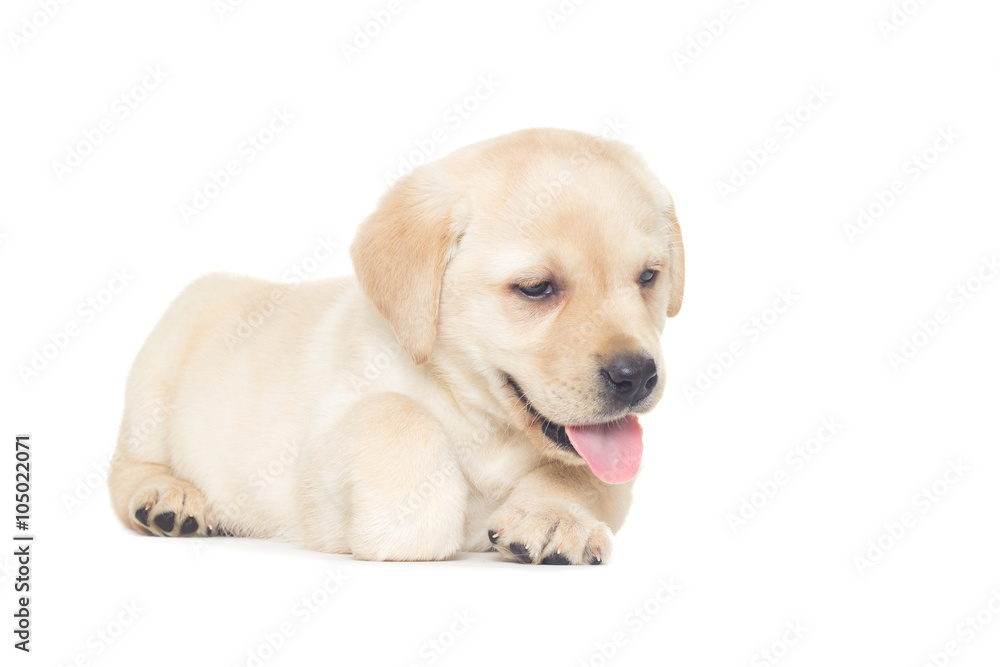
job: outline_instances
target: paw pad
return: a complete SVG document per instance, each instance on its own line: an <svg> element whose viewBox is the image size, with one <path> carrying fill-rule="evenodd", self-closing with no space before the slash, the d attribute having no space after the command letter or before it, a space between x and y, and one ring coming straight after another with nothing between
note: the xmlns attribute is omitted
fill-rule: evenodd
<svg viewBox="0 0 1000 667"><path fill-rule="evenodd" d="M570 564L569 559L564 555L557 553L553 553L541 560L541 564L548 565L566 565Z"/></svg>
<svg viewBox="0 0 1000 667"><path fill-rule="evenodd" d="M175 522L175 512L165 512L156 516L154 520L155 524L162 530L165 532L172 532Z"/></svg>
<svg viewBox="0 0 1000 667"><path fill-rule="evenodd" d="M509 551L523 563L530 563L532 559L527 549L523 544L515 542L510 544Z"/></svg>
<svg viewBox="0 0 1000 667"><path fill-rule="evenodd" d="M194 517L187 517L183 523L180 528L180 535L186 535L191 534L197 530L199 525L197 521Z"/></svg>

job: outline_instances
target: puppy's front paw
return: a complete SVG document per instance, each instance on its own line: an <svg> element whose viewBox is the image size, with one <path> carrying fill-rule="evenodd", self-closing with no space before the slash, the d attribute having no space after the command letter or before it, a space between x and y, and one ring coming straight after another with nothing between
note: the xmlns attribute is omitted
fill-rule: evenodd
<svg viewBox="0 0 1000 667"><path fill-rule="evenodd" d="M139 531L161 536L211 536L217 527L202 493L194 486L171 477L164 476L150 481L136 491L129 502L129 514L133 522L133 527Z"/></svg>
<svg viewBox="0 0 1000 667"><path fill-rule="evenodd" d="M500 552L523 563L561 565L600 564L610 556L612 532L606 524L599 521L582 508L572 508L558 505L529 508L514 505L502 507L490 520L489 539Z"/></svg>

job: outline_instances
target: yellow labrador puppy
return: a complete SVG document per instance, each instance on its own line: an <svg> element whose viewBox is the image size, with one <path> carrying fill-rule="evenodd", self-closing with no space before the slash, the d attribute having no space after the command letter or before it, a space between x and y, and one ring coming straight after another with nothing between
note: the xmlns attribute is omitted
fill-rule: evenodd
<svg viewBox="0 0 1000 667"><path fill-rule="evenodd" d="M168 536L228 534L283 539L306 548L374 560L435 560L465 551L497 550L522 563L599 564L610 555L612 534L624 523L643 448L637 414L650 410L662 395L664 370L659 340L664 324L681 306L684 278L683 244L670 195L630 146L572 131L533 128L472 145L400 178L360 227L350 252L358 275L290 286L236 275L209 275L194 282L174 301L141 350L128 377L125 414L109 481L113 506L124 524L144 534Z"/></svg>

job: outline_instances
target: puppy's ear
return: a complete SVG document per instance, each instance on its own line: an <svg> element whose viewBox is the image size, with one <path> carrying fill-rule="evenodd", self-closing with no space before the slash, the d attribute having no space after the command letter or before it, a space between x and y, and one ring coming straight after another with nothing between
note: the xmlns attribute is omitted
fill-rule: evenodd
<svg viewBox="0 0 1000 667"><path fill-rule="evenodd" d="M668 235L669 261L667 276L670 281L670 293L667 308L667 317L671 318L677 315L683 302L685 275L685 258L682 236L673 198L665 186L657 179L649 165L631 146L617 140L605 140L607 145L617 146L636 178L645 183L653 196L656 210L662 211Z"/></svg>
<svg viewBox="0 0 1000 667"><path fill-rule="evenodd" d="M667 225L671 233L669 275L671 286L671 293L667 313L667 317L674 317L679 311L683 302L685 271L685 263L683 242L680 228L673 204L671 204L666 211Z"/></svg>
<svg viewBox="0 0 1000 667"><path fill-rule="evenodd" d="M375 210L360 226L351 248L351 256L362 291L388 322L401 344L415 363L420 364L429 359L435 339L441 283L449 253L464 228L465 216L459 214L460 202L455 196L446 173L436 165L427 165L401 177L382 197Z"/></svg>

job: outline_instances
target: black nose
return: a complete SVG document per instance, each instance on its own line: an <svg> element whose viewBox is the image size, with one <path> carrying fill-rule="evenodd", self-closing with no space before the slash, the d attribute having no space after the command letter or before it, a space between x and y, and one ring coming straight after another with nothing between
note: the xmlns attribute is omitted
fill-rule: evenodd
<svg viewBox="0 0 1000 667"><path fill-rule="evenodd" d="M634 355L622 355L612 360L610 364L602 369L602 374L612 389L615 397L619 402L629 405L639 402L650 395L657 382L657 373L655 361L649 357Z"/></svg>

